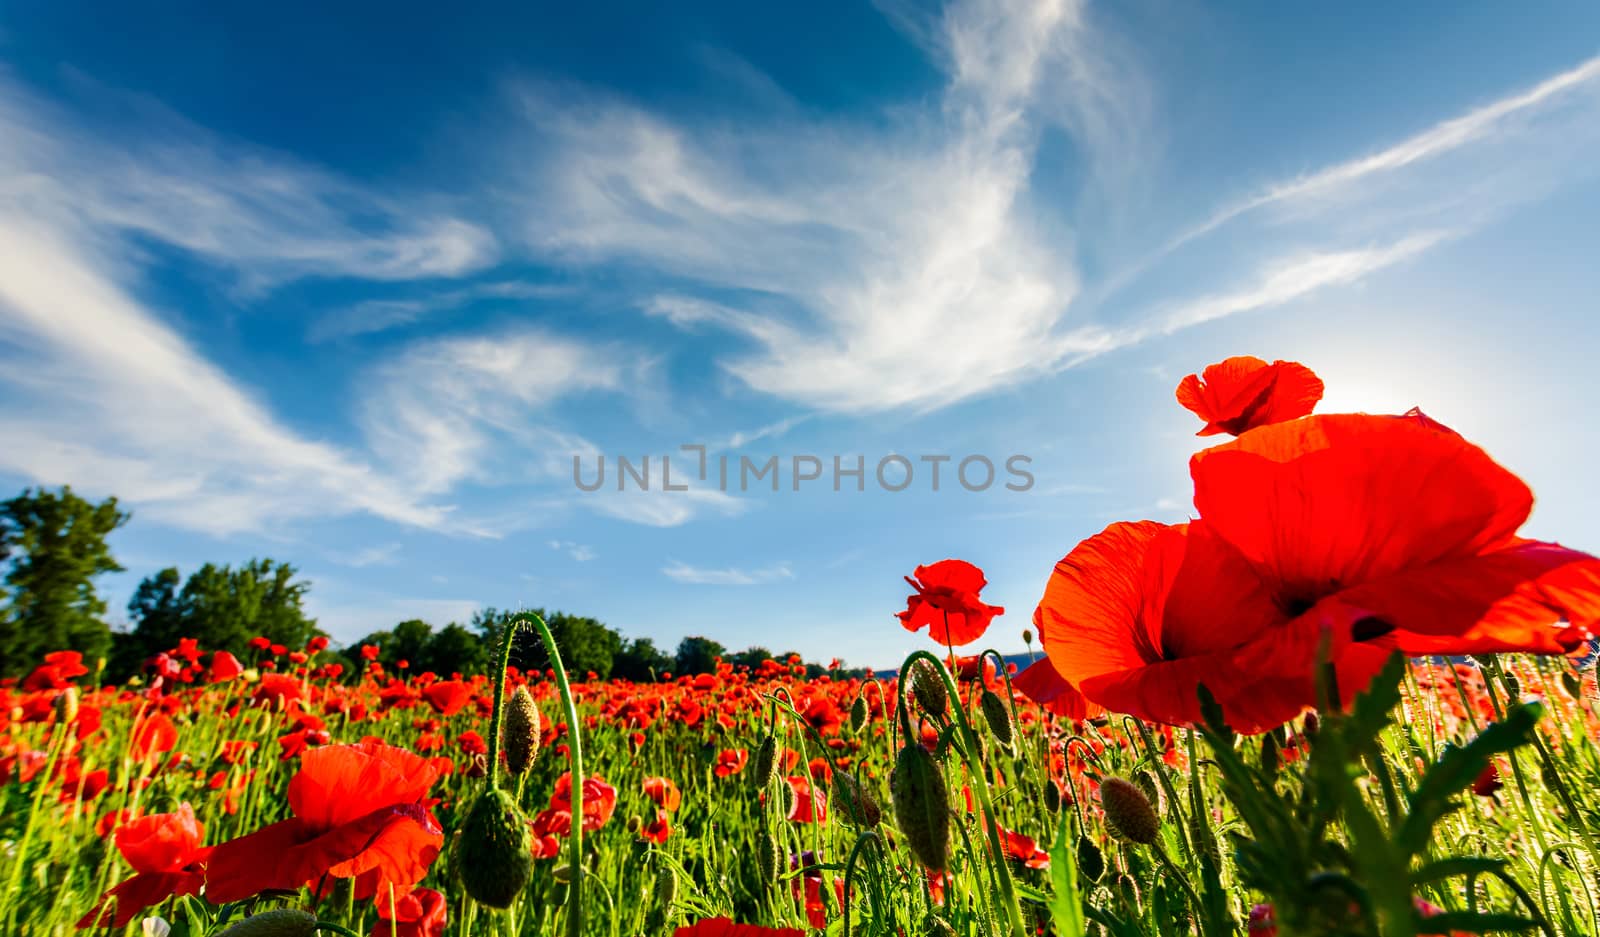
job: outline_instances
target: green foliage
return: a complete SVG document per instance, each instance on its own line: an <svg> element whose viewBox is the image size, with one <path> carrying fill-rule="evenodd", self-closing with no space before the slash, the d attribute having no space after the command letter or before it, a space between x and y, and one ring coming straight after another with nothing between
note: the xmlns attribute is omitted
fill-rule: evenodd
<svg viewBox="0 0 1600 937"><path fill-rule="evenodd" d="M701 636L690 636L684 638L678 645L675 663L675 673L679 675L690 675L715 672L716 658L725 658L727 654L726 648L717 641Z"/></svg>
<svg viewBox="0 0 1600 937"><path fill-rule="evenodd" d="M619 633L593 618L537 609L514 612L487 608L474 615L473 627L493 645L510 621L518 615L534 613L546 621L556 641L567 670L577 679L584 679L590 672L602 679L610 676L615 658L624 645ZM526 670L544 670L550 667L549 655L542 646L529 641L517 648L511 663Z"/></svg>
<svg viewBox="0 0 1600 937"><path fill-rule="evenodd" d="M408 673L432 672L446 678L457 673L465 675L488 672L490 668L490 647L478 633L460 624L452 623L435 633L430 623L417 619L411 619L399 623L392 629L371 633L354 642L351 646L355 650L364 645L375 645L379 647L378 661L391 673L401 671L400 664L404 661Z"/></svg>
<svg viewBox="0 0 1600 937"><path fill-rule="evenodd" d="M611 674L613 678L630 680L636 682L652 682L662 674L671 672L675 665L674 659L657 648L653 640L649 638L636 638L624 644L614 659Z"/></svg>
<svg viewBox="0 0 1600 937"><path fill-rule="evenodd" d="M106 538L130 516L118 510L115 497L96 504L77 496L68 486L57 492L32 488L0 504L0 561L11 564L4 579L9 605L0 615L0 676L24 673L46 653L63 649L80 650L89 661L109 655L112 643L110 630L102 618L106 607L93 586L96 576L123 570L111 554Z"/></svg>
<svg viewBox="0 0 1600 937"><path fill-rule="evenodd" d="M206 650L226 650L244 656L249 640L259 635L290 648L302 648L318 633L315 620L306 615L303 602L310 584L297 578L294 566L269 559L256 559L237 567L207 563L196 571L178 588L180 574L176 568L166 568L140 582L127 608L135 627L129 635L118 636L113 675L122 676L135 671L146 658L175 647L182 638L193 638Z"/></svg>

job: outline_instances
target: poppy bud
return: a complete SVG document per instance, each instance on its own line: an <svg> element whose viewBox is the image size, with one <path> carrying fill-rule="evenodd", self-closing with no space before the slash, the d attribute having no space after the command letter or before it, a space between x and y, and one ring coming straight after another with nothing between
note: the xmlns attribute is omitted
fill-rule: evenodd
<svg viewBox="0 0 1600 937"><path fill-rule="evenodd" d="M881 810L872 794L849 773L840 770L833 775L831 795L835 812L849 823L865 829L875 828L881 820Z"/></svg>
<svg viewBox="0 0 1600 937"><path fill-rule="evenodd" d="M629 817L626 826L630 834L637 835L642 831L643 823L639 815L636 814Z"/></svg>
<svg viewBox="0 0 1600 937"><path fill-rule="evenodd" d="M1506 690L1508 697L1510 703L1515 704L1520 700L1521 692L1519 679L1514 675L1510 673L1504 673L1502 676L1502 682Z"/></svg>
<svg viewBox="0 0 1600 937"><path fill-rule="evenodd" d="M947 714L949 704L947 691L943 680L934 667L938 666L923 658L919 658L912 664L910 680L913 696L924 711L937 718L942 718Z"/></svg>
<svg viewBox="0 0 1600 937"><path fill-rule="evenodd" d="M754 786L758 789L764 789L770 786L776 778L777 758L777 745L775 736L769 734L762 741L755 754L751 779Z"/></svg>
<svg viewBox="0 0 1600 937"><path fill-rule="evenodd" d="M1280 764L1280 756L1278 742L1275 733L1268 733L1263 736L1261 747L1261 767L1269 775L1277 774Z"/></svg>
<svg viewBox="0 0 1600 937"><path fill-rule="evenodd" d="M768 884L777 883L781 858L779 846L776 840L769 831L764 829L760 832L757 844L757 852L758 872L762 882Z"/></svg>
<svg viewBox="0 0 1600 937"><path fill-rule="evenodd" d="M669 911L676 896L677 888L677 876L671 867L664 864L658 867L655 882L655 894L659 907L664 911Z"/></svg>
<svg viewBox="0 0 1600 937"><path fill-rule="evenodd" d="M1025 644L1030 645L1033 643L1034 637L1034 632L1029 628L1024 628L1022 632L1022 637Z"/></svg>
<svg viewBox="0 0 1600 937"><path fill-rule="evenodd" d="M77 716L79 709L79 699L77 687L69 686L54 698L53 706L57 722L63 724L71 723Z"/></svg>
<svg viewBox="0 0 1600 937"><path fill-rule="evenodd" d="M1122 893L1124 897L1136 906L1140 903L1141 895L1137 880L1127 873L1117 875L1116 882L1116 889Z"/></svg>
<svg viewBox="0 0 1600 937"><path fill-rule="evenodd" d="M850 724L852 732L859 733L865 725L869 715L869 709L864 696L857 696L851 708L850 715Z"/></svg>
<svg viewBox="0 0 1600 937"><path fill-rule="evenodd" d="M1303 728L1302 733L1308 743L1314 743L1318 734L1320 723L1320 719L1315 711L1306 713L1303 723Z"/></svg>
<svg viewBox="0 0 1600 937"><path fill-rule="evenodd" d="M1101 800L1108 827L1113 834L1123 840L1148 845L1156 842L1160 820L1148 797L1139 786L1125 779L1113 776L1104 778L1100 786Z"/></svg>
<svg viewBox="0 0 1600 937"><path fill-rule="evenodd" d="M1052 780L1047 780L1045 784L1044 797L1044 803L1048 811L1053 813L1059 811L1062 805L1062 795L1059 785Z"/></svg>
<svg viewBox="0 0 1600 937"><path fill-rule="evenodd" d="M1140 769L1133 777L1134 782L1144 794L1154 810L1158 818L1164 813L1165 801L1160 788L1153 773L1147 769Z"/></svg>
<svg viewBox="0 0 1600 937"><path fill-rule="evenodd" d="M318 920L315 915L304 910L284 908L267 911L246 917L220 933L217 937L312 937Z"/></svg>
<svg viewBox="0 0 1600 937"><path fill-rule="evenodd" d="M1079 870L1088 881L1095 882L1101 878L1105 871L1105 863L1103 853L1095 842L1087 836L1080 836L1076 845L1076 857Z"/></svg>
<svg viewBox="0 0 1600 937"><path fill-rule="evenodd" d="M491 789L484 792L473 805L463 824L457 850L456 864L458 875L468 895L480 903L491 907L506 908L527 885L532 875L531 836L528 822L509 793L497 789Z"/></svg>
<svg viewBox="0 0 1600 937"><path fill-rule="evenodd" d="M536 704L526 686L518 686L506 703L503 722L502 739L508 768L513 775L520 775L527 772L538 752L541 739L541 717Z"/></svg>
<svg viewBox="0 0 1600 937"><path fill-rule="evenodd" d="M1575 699L1582 699L1582 679L1578 674L1566 669L1561 675L1561 682L1568 695Z"/></svg>
<svg viewBox="0 0 1600 937"><path fill-rule="evenodd" d="M914 854L926 867L935 872L946 871L949 856L950 808L947 790L943 774L931 754L919 744L907 744L897 757L890 784L897 825Z"/></svg>
<svg viewBox="0 0 1600 937"><path fill-rule="evenodd" d="M1002 745L1009 746L1013 739L1013 727L1007 707L999 695L990 690L985 690L980 699L981 709L992 733Z"/></svg>
<svg viewBox="0 0 1600 937"><path fill-rule="evenodd" d="M957 933L948 922L934 914L929 914L923 931L924 937L957 937Z"/></svg>

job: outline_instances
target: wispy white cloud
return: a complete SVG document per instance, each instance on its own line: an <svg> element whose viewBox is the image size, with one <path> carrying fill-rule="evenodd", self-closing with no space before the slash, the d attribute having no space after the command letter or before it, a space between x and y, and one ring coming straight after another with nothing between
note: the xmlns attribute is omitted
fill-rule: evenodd
<svg viewBox="0 0 1600 937"><path fill-rule="evenodd" d="M335 553L330 555L330 559L341 565L357 568L363 568L375 566L388 566L397 564L402 546L399 542L389 542L368 547L347 553Z"/></svg>
<svg viewBox="0 0 1600 937"><path fill-rule="evenodd" d="M794 579L795 575L788 563L781 563L762 568L748 569L734 567L722 568L707 568L695 567L679 561L672 561L661 570L664 575L681 583L699 585L733 585L744 586L765 584Z"/></svg>
<svg viewBox="0 0 1600 937"><path fill-rule="evenodd" d="M510 281L478 284L417 297L364 300L351 306L335 310L320 317L307 330L306 339L314 344L386 331L413 324L443 313L460 310L484 301L540 300L574 295L573 287L557 284L539 284Z"/></svg>
<svg viewBox="0 0 1600 937"><path fill-rule="evenodd" d="M563 540L551 540L547 542L551 549L565 553L577 562L586 562L597 558L598 554L593 548L587 545Z"/></svg>
<svg viewBox="0 0 1600 937"><path fill-rule="evenodd" d="M1112 129L1106 98L1122 77L1108 62L1087 66L1071 54L1094 43L1080 5L1059 0L1027 2L953 4L927 31L948 73L948 83L933 108L872 125L827 124L790 116L759 126L682 125L603 95L577 101L526 87L521 103L539 130L528 188L527 242L539 254L572 262L629 262L725 289L757 291L762 298L711 303L680 290L657 298L650 309L681 327L714 327L741 333L756 350L721 362L729 372L757 390L826 410L853 412L941 405L1026 379L1101 347L1101 336L1061 325L1078 284L1069 243L1042 235L1027 199L1037 140L1045 123L1067 118L1036 107L1039 93L1097 102L1075 129L1094 144L1136 133L1121 123Z"/></svg>

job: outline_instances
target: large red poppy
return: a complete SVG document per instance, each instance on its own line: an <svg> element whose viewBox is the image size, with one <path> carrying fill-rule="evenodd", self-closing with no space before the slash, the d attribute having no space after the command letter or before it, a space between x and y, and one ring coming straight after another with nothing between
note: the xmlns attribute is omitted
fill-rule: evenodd
<svg viewBox="0 0 1600 937"><path fill-rule="evenodd" d="M1012 678L1012 687L1055 715L1077 721L1081 721L1103 714L1103 708L1089 701L1059 674L1049 658L1045 657L1038 660Z"/></svg>
<svg viewBox="0 0 1600 937"><path fill-rule="evenodd" d="M1191 467L1201 519L1185 526L1121 522L1083 543L1058 564L1039 609L1039 633L1059 676L1108 709L1172 724L1198 720L1197 688L1204 683L1217 697L1231 723L1245 732L1278 726L1315 700L1314 661L1324 633L1329 636L1343 696L1359 691L1393 649L1412 655L1524 651L1555 653L1571 649L1600 618L1600 560L1583 553L1514 536L1531 509L1531 494L1523 483L1461 437L1417 413L1401 417L1354 415L1323 416L1263 427L1194 457Z"/></svg>
<svg viewBox="0 0 1600 937"><path fill-rule="evenodd" d="M205 880L205 868L210 849L202 845L204 832L189 803L183 802L175 813L152 815L128 821L115 829L115 845L136 874L104 893L92 910L77 923L78 928L101 927L123 928L145 910L173 897L197 894Z"/></svg>
<svg viewBox="0 0 1600 937"><path fill-rule="evenodd" d="M986 605L978 596L987 583L984 574L976 565L960 560L948 559L927 565L918 565L913 576L905 579L917 591L907 599L907 609L897 614L906 630L915 631L927 626L931 638L941 644L960 646L977 641L986 631L994 617L1004 613L1003 607Z"/></svg>
<svg viewBox="0 0 1600 937"><path fill-rule="evenodd" d="M1238 435L1252 428L1309 415L1323 395L1325 385L1310 369L1299 363L1281 360L1270 363L1252 356L1237 356L1209 366L1200 374L1190 374L1181 381L1176 391L1178 401L1201 418L1207 424L1196 434L1203 436L1224 433Z"/></svg>
<svg viewBox="0 0 1600 937"><path fill-rule="evenodd" d="M390 887L400 894L422 879L443 843L442 831L422 800L437 777L431 760L373 739L358 744L329 746L305 751L300 770L288 786L288 798L293 817L217 846L209 866L206 898L217 904L243 899L267 890L294 890L326 877L355 879L357 898L387 893Z"/></svg>

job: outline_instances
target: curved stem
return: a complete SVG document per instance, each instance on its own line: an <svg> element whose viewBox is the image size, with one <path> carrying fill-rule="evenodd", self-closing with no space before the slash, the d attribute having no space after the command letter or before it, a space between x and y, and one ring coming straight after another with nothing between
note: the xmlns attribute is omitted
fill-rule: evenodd
<svg viewBox="0 0 1600 937"><path fill-rule="evenodd" d="M1023 923L1009 867L1001 841L998 820L995 816L985 770L981 762L974 763L975 754L979 749L978 738L964 707L959 705L959 695L949 672L933 655L926 651L916 651L907 657L901 668L902 675L906 674L915 660L928 659L945 684L947 691L952 698L951 710L957 714L958 724L962 733L962 747L968 762L969 774L975 782L976 792L984 813L985 827L1003 899L1008 928L1013 937L1027 937L1028 932ZM898 705L902 719L906 719L905 695L901 693Z"/></svg>
<svg viewBox="0 0 1600 937"><path fill-rule="evenodd" d="M846 865L844 879L844 895L842 912L843 922L843 937L849 937L851 926L850 914L851 910L852 883L857 860L861 854L864 846L868 841L877 839L877 834L873 831L868 830L861 833L858 837L853 847Z"/></svg>
<svg viewBox="0 0 1600 937"><path fill-rule="evenodd" d="M530 621L544 643L551 667L554 671L558 689L569 728L568 735L572 796L577 802L574 819L571 825L569 907L567 934L571 937L581 937L583 930L582 892L584 875L582 857L583 795L584 775L580 723L567 676L556 642L543 618L531 612L521 612L514 616L512 628L507 634L506 647L502 653L504 659L509 660L509 647L518 627L526 627ZM496 715L492 727L497 746L498 738L500 702L497 698ZM499 695L503 697L504 667L497 678L502 687Z"/></svg>

